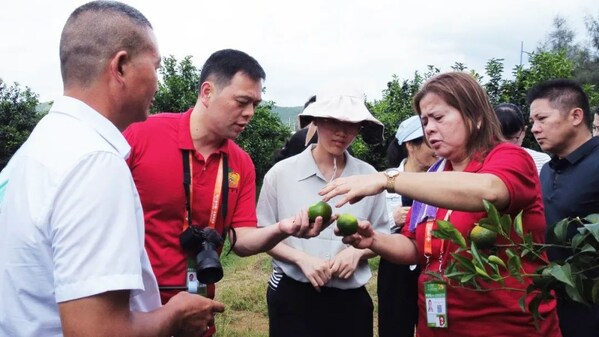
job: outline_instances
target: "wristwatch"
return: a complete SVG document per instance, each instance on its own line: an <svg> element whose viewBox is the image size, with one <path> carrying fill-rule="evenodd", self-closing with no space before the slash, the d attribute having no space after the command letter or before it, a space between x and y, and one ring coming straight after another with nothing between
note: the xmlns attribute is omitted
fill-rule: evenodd
<svg viewBox="0 0 599 337"><path fill-rule="evenodd" d="M386 188L387 192L391 193L395 193L395 181L396 177L400 174L400 172L398 168L389 168L383 172L384 174L387 178Z"/></svg>

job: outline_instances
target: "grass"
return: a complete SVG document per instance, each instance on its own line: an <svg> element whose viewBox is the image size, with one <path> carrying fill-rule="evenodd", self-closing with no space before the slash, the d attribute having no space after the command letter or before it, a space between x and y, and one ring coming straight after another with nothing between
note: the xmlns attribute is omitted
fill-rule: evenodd
<svg viewBox="0 0 599 337"><path fill-rule="evenodd" d="M221 259L224 270L224 278L217 284L216 299L226 305L226 311L216 317L217 337L268 337L268 321L266 297L267 282L271 273L271 257L264 253L248 257L241 258L232 253L228 255L222 254ZM376 319L378 308L376 292L376 276L379 258L370 259L370 265L374 275L366 286L374 302L374 337L378 336Z"/></svg>

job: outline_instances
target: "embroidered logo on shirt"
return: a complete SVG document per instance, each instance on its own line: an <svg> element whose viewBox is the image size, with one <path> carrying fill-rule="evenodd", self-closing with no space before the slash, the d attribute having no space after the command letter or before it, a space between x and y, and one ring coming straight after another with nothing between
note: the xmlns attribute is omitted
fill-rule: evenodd
<svg viewBox="0 0 599 337"><path fill-rule="evenodd" d="M238 188L240 177L239 173L235 172L229 172L228 176L229 182L229 187L232 188Z"/></svg>

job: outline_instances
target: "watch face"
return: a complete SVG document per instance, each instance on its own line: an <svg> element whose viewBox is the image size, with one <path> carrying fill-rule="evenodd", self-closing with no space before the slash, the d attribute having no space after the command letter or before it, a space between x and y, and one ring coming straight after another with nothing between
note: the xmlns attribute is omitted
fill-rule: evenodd
<svg viewBox="0 0 599 337"><path fill-rule="evenodd" d="M390 168L386 170L385 173L386 176L391 177L397 176L400 172L397 168Z"/></svg>

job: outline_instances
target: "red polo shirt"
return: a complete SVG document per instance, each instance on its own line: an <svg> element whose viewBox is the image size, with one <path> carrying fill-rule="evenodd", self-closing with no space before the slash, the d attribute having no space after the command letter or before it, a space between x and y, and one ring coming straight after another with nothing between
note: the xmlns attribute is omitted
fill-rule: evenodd
<svg viewBox="0 0 599 337"><path fill-rule="evenodd" d="M186 255L182 250L179 243L179 236L182 231L186 209L183 181L183 171L182 150L190 150L192 154L193 189L192 196L192 224L207 225L211 209L221 154L227 154L229 171L228 209L225 224L234 228L241 227L257 227L256 206L255 168L249 155L231 140L226 140L222 146L207 158L195 151L190 133L191 109L184 113L163 113L150 116L145 122L135 123L125 130L124 135L131 146L131 152L128 163L138 190L144 211L145 223L145 246L159 285L176 286L186 286ZM221 234L224 227L220 207L217 216L216 230ZM162 302L166 303L177 291L161 291ZM210 298L214 298L214 286L210 286L207 293Z"/></svg>
<svg viewBox="0 0 599 337"><path fill-rule="evenodd" d="M523 293L518 291L500 290L500 285L493 283L479 282L480 287L494 290L480 292L453 286L447 287L447 328L427 328L426 309L423 283L431 279L424 271L430 270L436 272L446 268L448 258L459 248L449 241L433 238L430 264L426 268L426 258L424 254L425 226L422 222L412 234L406 225L401 232L417 242L422 270L419 280L419 303L418 336L422 337L461 336L465 337L484 336L506 337L511 336L544 336L561 337L556 312L556 302L552 300L542 303L538 310L545 319L540 321L540 332L535 329L532 316L529 312L523 312L519 306L519 299ZM540 243L544 242L545 220L538 175L532 159L522 148L512 144L502 143L493 148L483 161L471 161L464 170L465 172L494 175L501 179L509 191L510 203L502 213L511 215L513 219L519 211L524 210L522 220L524 232L531 234L534 241ZM465 238L469 238L469 232L480 219L486 217L486 212L471 212L453 211L449 220L461 233ZM502 273L505 277L505 287L525 290L530 282L520 283L502 269ZM543 263L523 258L522 265L527 272L532 273ZM444 219L448 209L439 209L435 219ZM447 163L445 169L451 171L451 164ZM519 240L516 234L512 232L512 239ZM505 244L504 239L500 238L497 243ZM500 257L506 261L505 253L501 253ZM410 211L405 223L409 223ZM438 228L435 222L433 229ZM439 252L443 246L443 253Z"/></svg>

